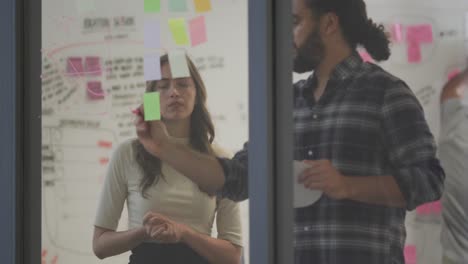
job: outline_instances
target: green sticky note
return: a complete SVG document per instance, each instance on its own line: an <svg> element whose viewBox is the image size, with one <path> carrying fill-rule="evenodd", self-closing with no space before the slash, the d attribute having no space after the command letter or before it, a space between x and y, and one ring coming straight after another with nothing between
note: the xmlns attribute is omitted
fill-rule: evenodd
<svg viewBox="0 0 468 264"><path fill-rule="evenodd" d="M169 11L172 12L186 12L187 10L187 1L185 0L169 0Z"/></svg>
<svg viewBox="0 0 468 264"><path fill-rule="evenodd" d="M150 13L159 13L160 11L160 0L144 0L144 11Z"/></svg>
<svg viewBox="0 0 468 264"><path fill-rule="evenodd" d="M187 31L187 27L186 22L184 18L178 18L174 19L169 19L169 26L174 40L177 45L188 45L189 43L189 39Z"/></svg>
<svg viewBox="0 0 468 264"><path fill-rule="evenodd" d="M148 93L144 93L144 117L145 121L148 121L161 120L160 107L160 96L159 92L152 92Z"/></svg>

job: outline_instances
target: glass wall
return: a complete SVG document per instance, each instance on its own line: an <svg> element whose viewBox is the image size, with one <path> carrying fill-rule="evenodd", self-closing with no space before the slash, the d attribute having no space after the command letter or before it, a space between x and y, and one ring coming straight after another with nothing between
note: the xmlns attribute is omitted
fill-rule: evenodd
<svg viewBox="0 0 468 264"><path fill-rule="evenodd" d="M248 138L248 27L247 1L173 0L118 1L112 0L43 0L42 5L42 242L42 263L128 263L129 252L100 261L93 252L93 230L97 220L98 205L108 207L112 205L102 203L106 187L110 189L115 176L112 172L122 161L118 159L120 152L127 153L132 161L124 166L134 166L136 153L131 146L137 139L134 121L138 118L135 110L147 100L142 109L147 114L153 113L164 121L172 138L193 143L180 127L189 124L192 131L199 128L208 133L207 125L196 118L186 123L191 108L196 109L204 103L215 128L214 150L220 156L230 157L241 148ZM179 173L162 164L162 178L151 186L170 185L172 174L178 175L181 182L174 183L174 194L164 188L165 195L153 193L157 204L144 206L135 201L143 201L136 193L141 191L138 170L121 174L126 177L120 186L126 199L124 208L120 208L123 202L114 196L108 201L118 208L114 215L105 221L118 221L118 231L125 231L134 226L139 216L128 211L142 210L158 212L199 232L216 236L216 227L236 230L237 234L230 241L237 246L243 246L243 257L248 264L249 250L248 202L231 205L233 212L224 212L224 224L219 225L212 219L216 212L223 214L219 199L207 195L181 178ZM201 95L201 83L193 73L199 72L207 94L206 103L197 100ZM160 57L168 54L169 64L160 62ZM159 92L159 102L153 97L155 92ZM187 206L188 198L193 200L192 206ZM193 88L197 95L186 92ZM237 230L238 222L242 225L242 231ZM184 192L176 193L182 188L189 188ZM101 228L112 229L113 224ZM233 220L227 222L227 215Z"/></svg>

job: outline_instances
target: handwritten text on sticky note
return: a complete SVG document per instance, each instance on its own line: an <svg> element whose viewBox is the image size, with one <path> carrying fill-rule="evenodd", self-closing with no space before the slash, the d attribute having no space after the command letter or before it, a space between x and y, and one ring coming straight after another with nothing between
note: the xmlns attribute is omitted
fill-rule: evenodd
<svg viewBox="0 0 468 264"><path fill-rule="evenodd" d="M149 93L145 93L144 96L144 117L145 121L152 121L159 120L161 119L160 108L160 94L157 92L151 92Z"/></svg>

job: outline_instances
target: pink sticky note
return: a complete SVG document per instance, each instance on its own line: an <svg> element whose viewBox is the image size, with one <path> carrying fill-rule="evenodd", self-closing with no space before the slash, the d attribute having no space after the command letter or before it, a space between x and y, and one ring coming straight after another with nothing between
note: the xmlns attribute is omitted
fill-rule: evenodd
<svg viewBox="0 0 468 264"><path fill-rule="evenodd" d="M422 216L426 215L430 215L432 210L431 204L429 203L425 204L424 204L416 208L416 212L417 214Z"/></svg>
<svg viewBox="0 0 468 264"><path fill-rule="evenodd" d="M417 63L421 62L422 58L421 46L422 45L417 42L409 42L408 45L407 49L408 57L408 62L411 63Z"/></svg>
<svg viewBox="0 0 468 264"><path fill-rule="evenodd" d="M408 42L425 43L433 43L433 32L432 25L428 24L422 24L420 25L412 25L407 27L406 30L406 38Z"/></svg>
<svg viewBox="0 0 468 264"><path fill-rule="evenodd" d="M431 203L432 211L433 214L440 215L442 211L442 205L441 201L438 201Z"/></svg>
<svg viewBox="0 0 468 264"><path fill-rule="evenodd" d="M67 73L68 75L77 76L82 75L84 71L83 65L83 61L81 57L71 57L67 59Z"/></svg>
<svg viewBox="0 0 468 264"><path fill-rule="evenodd" d="M451 71L450 71L447 76L448 78L448 80L450 80L457 76L459 73L460 75L461 70L459 69L455 69Z"/></svg>
<svg viewBox="0 0 468 264"><path fill-rule="evenodd" d="M402 32L403 28L402 24L398 23L395 23L391 25L391 32L392 38L395 43L401 43L403 40L403 36Z"/></svg>
<svg viewBox="0 0 468 264"><path fill-rule="evenodd" d="M89 99L94 100L100 100L105 98L105 96L104 92L102 88L102 85L100 81L92 81L87 83L87 95Z"/></svg>
<svg viewBox="0 0 468 264"><path fill-rule="evenodd" d="M85 71L87 75L92 76L99 76L102 74L101 61L99 57L86 57L85 60Z"/></svg>
<svg viewBox="0 0 468 264"><path fill-rule="evenodd" d="M409 246L405 246L404 251L405 260L405 264L417 264L417 253L416 246L414 245L407 245Z"/></svg>
<svg viewBox="0 0 468 264"><path fill-rule="evenodd" d="M363 60L363 61L368 62L374 62L374 61L371 56L367 51L359 51L359 53L360 55Z"/></svg>
<svg viewBox="0 0 468 264"><path fill-rule="evenodd" d="M207 40L205 18L204 16L200 16L198 17L193 19L189 21L189 26L191 41L192 47L199 45L206 42Z"/></svg>

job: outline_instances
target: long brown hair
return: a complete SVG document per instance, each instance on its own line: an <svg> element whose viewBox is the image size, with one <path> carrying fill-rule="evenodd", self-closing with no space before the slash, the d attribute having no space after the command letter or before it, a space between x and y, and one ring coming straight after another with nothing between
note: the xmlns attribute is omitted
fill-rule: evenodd
<svg viewBox="0 0 468 264"><path fill-rule="evenodd" d="M190 134L189 142L192 148L202 153L213 154L213 150L211 145L215 137L215 132L213 122L206 106L207 94L206 89L200 74L192 60L187 55L186 58L191 77L195 85L196 95L194 109L191 115ZM157 183L162 176L162 163L160 159L148 153L142 144L138 140L134 140L133 145L136 161L142 172L143 176L140 185L141 193L144 198L147 198L147 191L152 185ZM164 65L169 63L169 58L167 54L160 57L161 68Z"/></svg>

